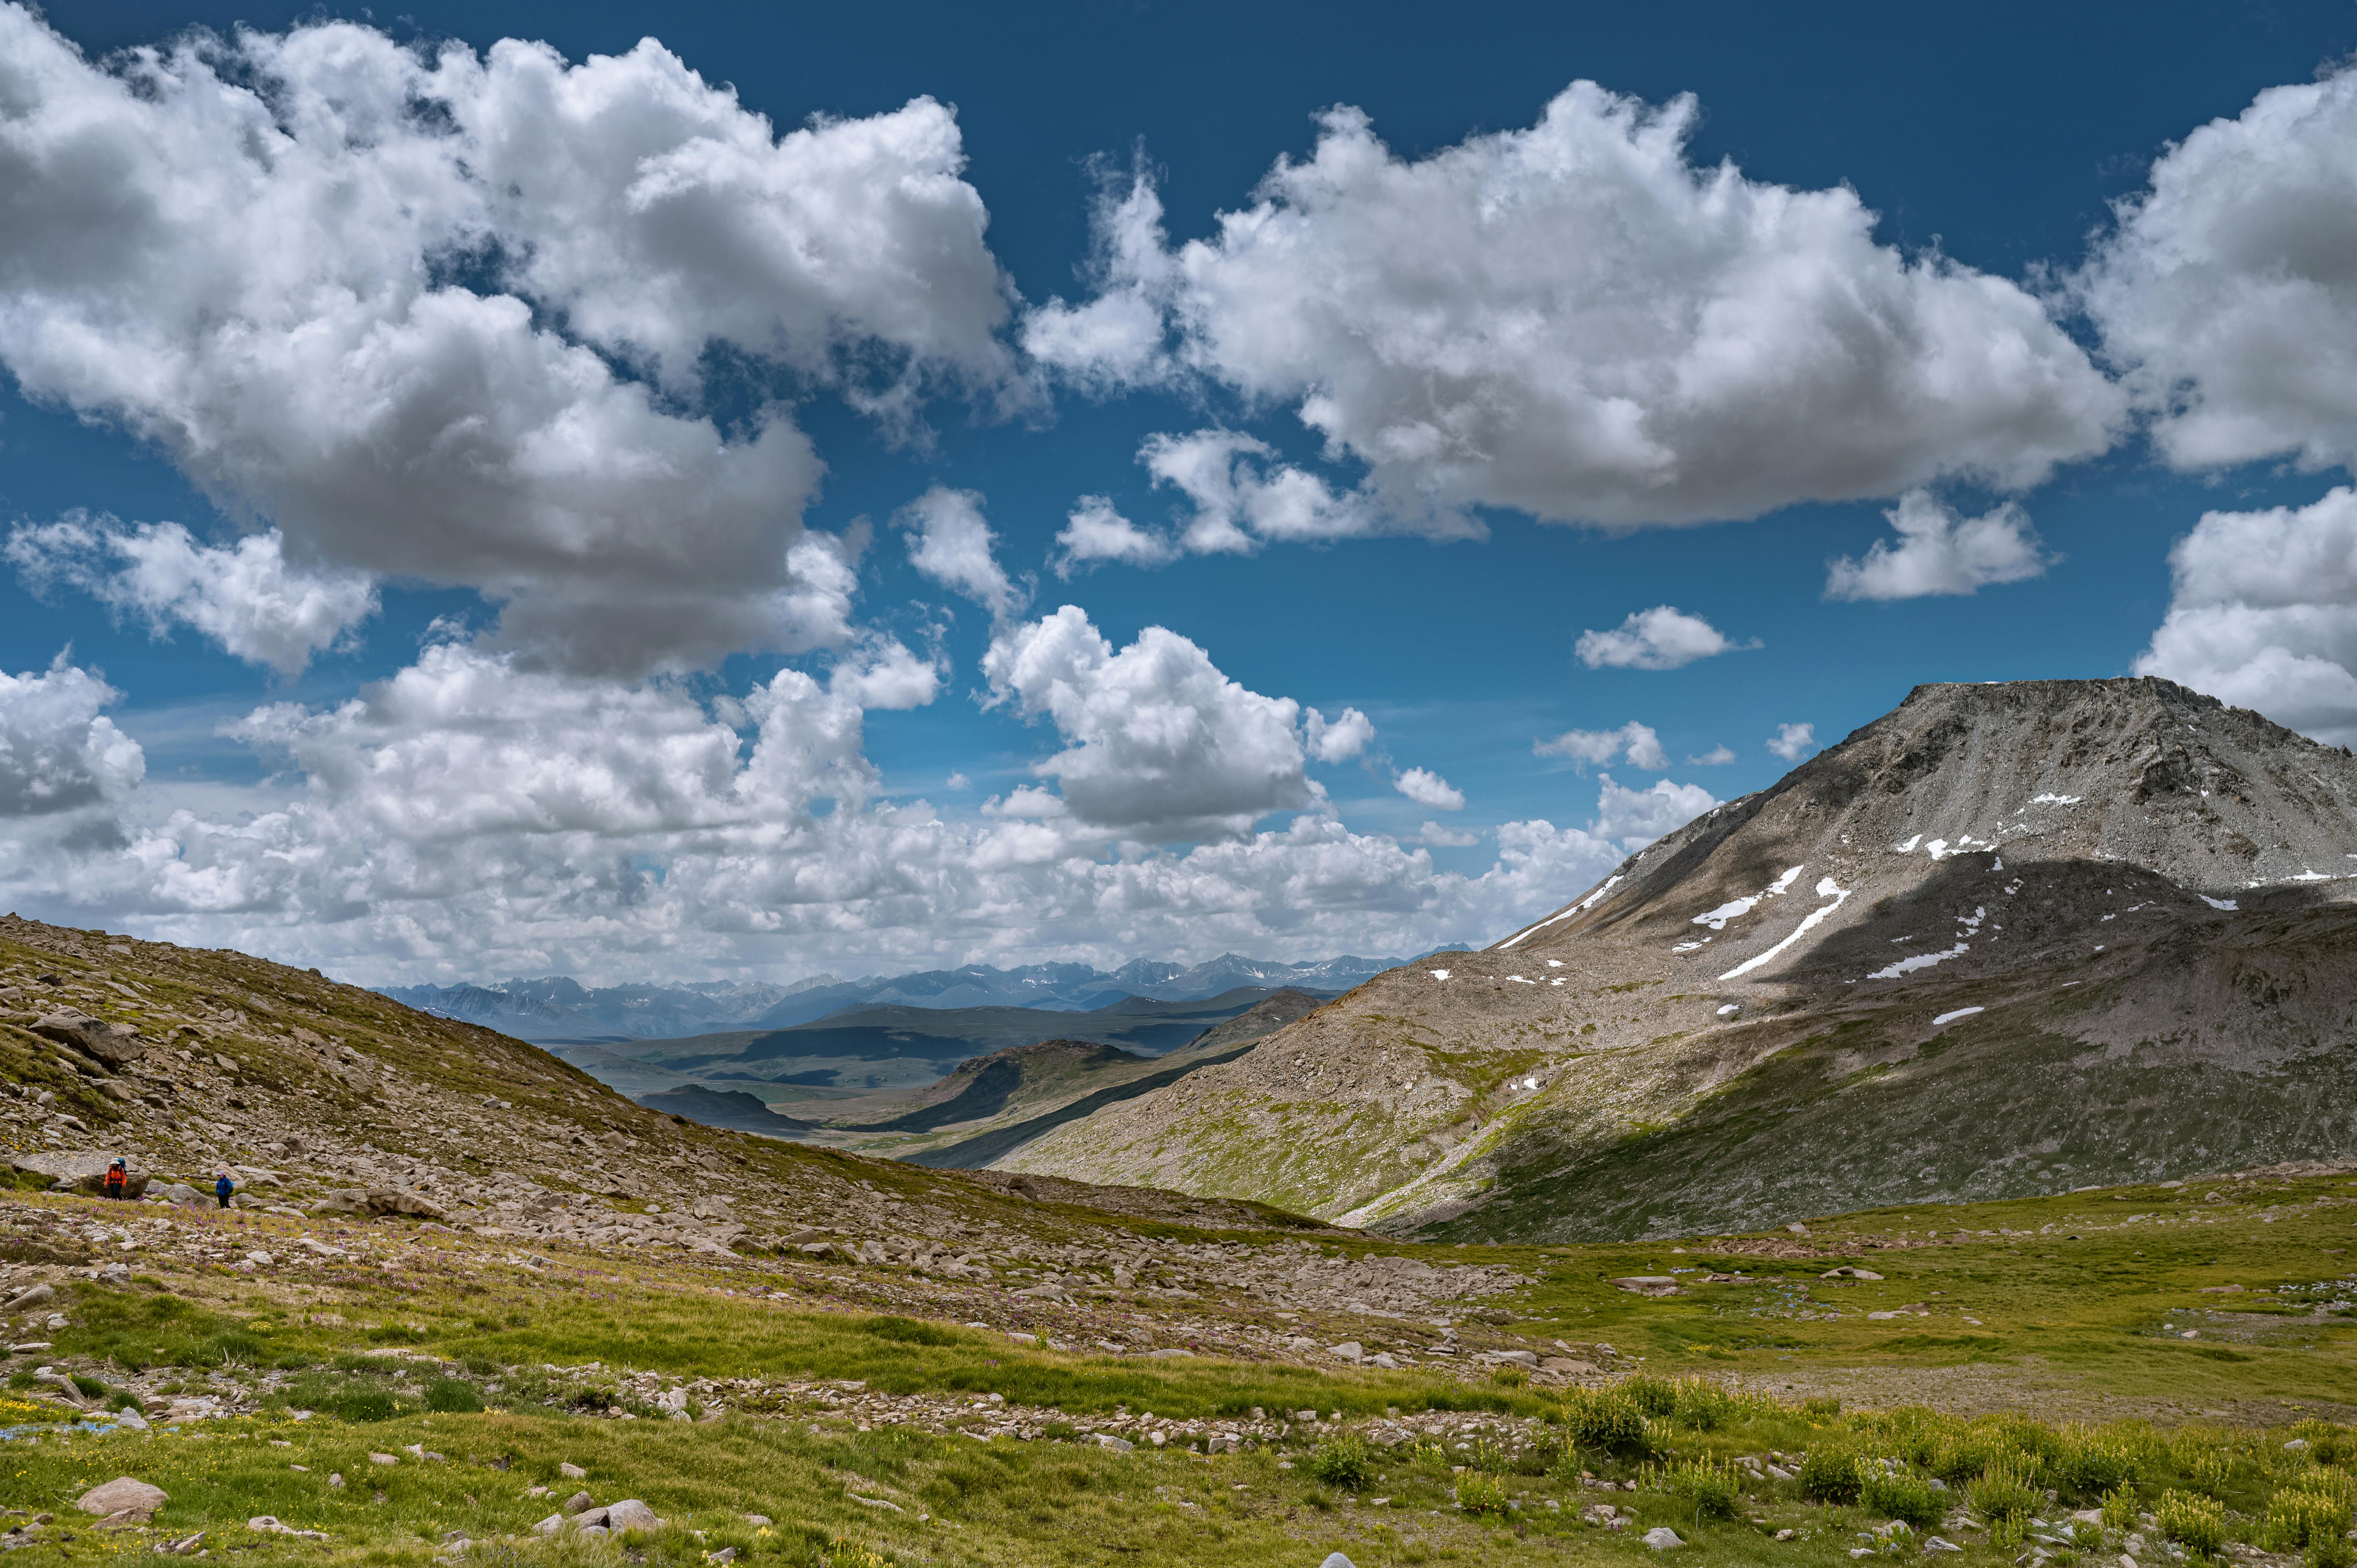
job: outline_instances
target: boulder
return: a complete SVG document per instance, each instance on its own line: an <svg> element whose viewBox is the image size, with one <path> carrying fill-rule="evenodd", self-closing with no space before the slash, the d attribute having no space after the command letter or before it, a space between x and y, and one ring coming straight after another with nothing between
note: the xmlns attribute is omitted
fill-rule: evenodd
<svg viewBox="0 0 2357 1568"><path fill-rule="evenodd" d="M1355 1564L1343 1553L1338 1551L1330 1553L1320 1564L1318 1568L1356 1568Z"/></svg>
<svg viewBox="0 0 2357 1568"><path fill-rule="evenodd" d="M57 1186L91 1196L103 1195L103 1174L117 1154L106 1152L42 1152L11 1155L9 1163L16 1170L50 1177ZM144 1194L152 1179L148 1174L135 1168L129 1173L125 1186L125 1197L137 1197Z"/></svg>
<svg viewBox="0 0 2357 1568"><path fill-rule="evenodd" d="M42 1015L30 1026L33 1033L79 1051L110 1069L121 1069L143 1058L146 1049L135 1026L111 1023L70 1008L63 1008Z"/></svg>
<svg viewBox="0 0 2357 1568"><path fill-rule="evenodd" d="M1610 1283L1623 1291L1651 1296L1661 1296L1677 1293L1679 1283L1674 1276L1628 1276L1613 1279Z"/></svg>
<svg viewBox="0 0 2357 1568"><path fill-rule="evenodd" d="M594 1498L584 1489L576 1493L565 1503L563 1511L569 1517L582 1513L594 1506Z"/></svg>
<svg viewBox="0 0 2357 1568"><path fill-rule="evenodd" d="M13 1295L4 1304L0 1304L0 1315L13 1314L20 1310L54 1299L56 1293L53 1286L45 1283L35 1284Z"/></svg>
<svg viewBox="0 0 2357 1568"><path fill-rule="evenodd" d="M1871 1282L1879 1282L1885 1277L1875 1272L1844 1264L1826 1271L1819 1276L1823 1279L1849 1279Z"/></svg>
<svg viewBox="0 0 2357 1568"><path fill-rule="evenodd" d="M345 1213L372 1217L406 1215L447 1224L451 1217L447 1209L414 1192L391 1187L339 1190L313 1206L312 1213Z"/></svg>
<svg viewBox="0 0 2357 1568"><path fill-rule="evenodd" d="M77 1500L76 1507L84 1512L103 1518L128 1511L136 1511L151 1514L168 1501L168 1496L162 1488L129 1477L121 1477L88 1491Z"/></svg>
<svg viewBox="0 0 2357 1568"><path fill-rule="evenodd" d="M215 1198L182 1183L166 1183L149 1189L147 1196L159 1198L176 1206L199 1208L213 1207Z"/></svg>
<svg viewBox="0 0 2357 1568"><path fill-rule="evenodd" d="M664 1521L656 1516L651 1507L640 1499L629 1498L613 1503L607 1509L605 1522L608 1529L617 1533L631 1530L651 1530L662 1528Z"/></svg>
<svg viewBox="0 0 2357 1568"><path fill-rule="evenodd" d="M1664 1526L1647 1530L1641 1538L1644 1544L1657 1552L1682 1547L1686 1543L1671 1529Z"/></svg>
<svg viewBox="0 0 2357 1568"><path fill-rule="evenodd" d="M559 1467L560 1474L564 1478L579 1479L586 1478L586 1469L570 1462L561 1462Z"/></svg>

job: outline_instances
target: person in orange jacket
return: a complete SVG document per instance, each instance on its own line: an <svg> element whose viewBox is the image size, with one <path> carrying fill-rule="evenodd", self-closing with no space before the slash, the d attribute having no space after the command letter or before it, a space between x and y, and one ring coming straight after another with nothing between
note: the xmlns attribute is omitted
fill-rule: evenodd
<svg viewBox="0 0 2357 1568"><path fill-rule="evenodd" d="M104 1196L111 1199L124 1199L126 1193L127 1173L126 1160L119 1157L111 1162L103 1176L102 1184Z"/></svg>

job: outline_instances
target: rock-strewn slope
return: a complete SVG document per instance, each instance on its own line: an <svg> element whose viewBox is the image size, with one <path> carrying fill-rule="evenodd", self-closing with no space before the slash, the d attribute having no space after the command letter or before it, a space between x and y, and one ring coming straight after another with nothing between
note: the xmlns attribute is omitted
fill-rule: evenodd
<svg viewBox="0 0 2357 1568"><path fill-rule="evenodd" d="M1566 1239L1740 1228L1895 1200L1996 1197L2357 1151L2357 759L2163 681L2136 680L1929 686L1767 790L1727 804L1635 856L1595 890L1485 950L1389 972L1227 1064L1064 1128L1017 1153L1009 1167L1256 1198L1347 1222L1436 1234Z"/></svg>
<svg viewBox="0 0 2357 1568"><path fill-rule="evenodd" d="M1080 1345L1113 1337L1139 1353L1177 1342L1239 1356L1332 1363L1331 1340L1379 1341L1405 1361L1517 1345L1469 1316L1469 1303L1527 1283L1508 1267L1339 1249L1329 1229L1248 1203L985 1173L973 1178L699 1125L631 1102L541 1049L478 1026L415 1012L381 995L235 953L186 949L0 918L0 1187L47 1188L55 1177L94 1176L118 1154L147 1182L138 1202L82 1205L0 1202L0 1302L69 1276L117 1282L157 1258L329 1284L359 1272L457 1267L451 1250L531 1273L590 1258L639 1257L875 1308L1034 1330ZM212 1182L226 1168L240 1186L235 1214L213 1209ZM34 1337L47 1306L28 1319L0 1318L0 1339ZM1302 1313L1329 1326L1316 1345L1302 1341Z"/></svg>

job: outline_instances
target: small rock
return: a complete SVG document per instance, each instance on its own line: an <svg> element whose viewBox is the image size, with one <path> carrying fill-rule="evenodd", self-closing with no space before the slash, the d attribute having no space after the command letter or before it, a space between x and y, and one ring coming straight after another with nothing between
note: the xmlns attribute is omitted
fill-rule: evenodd
<svg viewBox="0 0 2357 1568"><path fill-rule="evenodd" d="M770 1526L773 1522L769 1516L749 1512L741 1516L746 1522L758 1528Z"/></svg>
<svg viewBox="0 0 2357 1568"><path fill-rule="evenodd" d="M576 1492L564 1505L564 1511L569 1516L576 1515L594 1506L594 1499L587 1490Z"/></svg>
<svg viewBox="0 0 2357 1568"><path fill-rule="evenodd" d="M1672 1529L1663 1526L1649 1530L1641 1538L1644 1544L1656 1551L1683 1547L1685 1543Z"/></svg>
<svg viewBox="0 0 2357 1568"><path fill-rule="evenodd" d="M561 1513L556 1513L549 1516L532 1526L533 1532L545 1535L554 1535L562 1530L566 1523L566 1516Z"/></svg>
<svg viewBox="0 0 2357 1568"><path fill-rule="evenodd" d="M1098 1445L1106 1450L1116 1452L1131 1452L1135 1445L1129 1441L1106 1434L1098 1434L1094 1440Z"/></svg>
<svg viewBox="0 0 2357 1568"><path fill-rule="evenodd" d="M1319 1568L1356 1568L1355 1564L1343 1553L1338 1551L1331 1553L1320 1563Z"/></svg>
<svg viewBox="0 0 2357 1568"><path fill-rule="evenodd" d="M1340 1359L1354 1362L1361 1360L1364 1355L1363 1346L1358 1341L1347 1341L1329 1348L1329 1353Z"/></svg>
<svg viewBox="0 0 2357 1568"><path fill-rule="evenodd" d="M89 1491L77 1500L77 1508L89 1514L103 1517L128 1510L141 1510L151 1514L168 1501L168 1496L162 1488L129 1477L121 1477Z"/></svg>
<svg viewBox="0 0 2357 1568"><path fill-rule="evenodd" d="M1610 1283L1623 1291L1650 1296L1659 1296L1676 1294L1679 1283L1674 1276L1629 1276L1614 1279Z"/></svg>
<svg viewBox="0 0 2357 1568"><path fill-rule="evenodd" d="M705 1562L716 1564L725 1564L733 1563L737 1556L737 1549L731 1546L706 1554Z"/></svg>
<svg viewBox="0 0 2357 1568"><path fill-rule="evenodd" d="M21 1310L53 1299L56 1293L50 1284L45 1283L35 1284L11 1297L4 1304L0 1304L0 1313L12 1314Z"/></svg>
<svg viewBox="0 0 2357 1568"><path fill-rule="evenodd" d="M1927 1538L1922 1550L1927 1553L1938 1552L1960 1552L1964 1548L1937 1535Z"/></svg>
<svg viewBox="0 0 2357 1568"><path fill-rule="evenodd" d="M161 1543L156 1550L162 1554L174 1555L192 1555L197 1552L205 1538L205 1532L200 1531L187 1537Z"/></svg>
<svg viewBox="0 0 2357 1568"><path fill-rule="evenodd" d="M560 1474L564 1478L579 1479L586 1478L586 1469L568 1462L563 1462L559 1466Z"/></svg>
<svg viewBox="0 0 2357 1568"><path fill-rule="evenodd" d="M367 1456L372 1465L390 1466L399 1464L396 1455L376 1453L371 1453Z"/></svg>

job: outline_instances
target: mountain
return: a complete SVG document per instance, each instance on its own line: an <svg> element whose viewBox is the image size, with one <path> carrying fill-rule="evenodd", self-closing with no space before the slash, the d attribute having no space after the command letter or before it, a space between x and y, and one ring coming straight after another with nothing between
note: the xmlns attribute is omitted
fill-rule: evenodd
<svg viewBox="0 0 2357 1568"><path fill-rule="evenodd" d="M770 1101L856 1101L834 1108L834 1122L866 1122L909 1110L914 1098L971 1058L1060 1038L1115 1047L1142 1060L1172 1051L1282 994L1297 997L1303 1011L1325 997L1245 986L1201 1000L1168 1002L1131 995L1088 1013L1012 1007L927 1008L903 1004L845 1009L818 1021L780 1029L727 1031L669 1040L587 1044L553 1043L550 1049L621 1091L640 1097L699 1083ZM1272 1029L1289 1015L1263 1013Z"/></svg>
<svg viewBox="0 0 2357 1568"><path fill-rule="evenodd" d="M658 1038L705 1032L747 1023L801 991L839 983L833 975L820 975L786 986L759 983L715 982L682 986L631 985L592 989L565 976L511 980L492 985L384 987L381 993L425 1013L494 1028L511 1036L539 1042L558 1040Z"/></svg>
<svg viewBox="0 0 2357 1568"><path fill-rule="evenodd" d="M822 973L786 985L716 981L682 986L632 985L592 988L563 976L495 983L382 988L380 993L426 1013L476 1024L537 1043L674 1039L735 1029L777 1029L807 1024L852 1008L899 1006L945 1010L991 1006L1093 1012L1131 995L1172 1002L1204 1000L1241 987L1301 987L1331 993L1345 991L1399 961L1347 957L1290 963L1226 955L1192 967L1140 959L1110 972L1078 963L1048 963L1002 970L985 965L850 980Z"/></svg>
<svg viewBox="0 0 2357 1568"><path fill-rule="evenodd" d="M832 1016L847 1008L890 1006L951 1009L993 1006L1096 1011L1127 995L1170 1002L1204 1000L1243 987L1295 987L1337 993L1394 966L1397 961L1346 957L1293 963L1252 960L1229 953L1192 967L1141 960L1107 972L1079 964L1045 964L1002 970L982 965L836 983L802 992L774 1005L754 1023L765 1027L788 1027Z"/></svg>
<svg viewBox="0 0 2357 1568"><path fill-rule="evenodd" d="M1000 1161L1001 1168L1252 1198L1386 1231L1448 1238L1609 1239L1739 1229L1886 1203L2011 1197L2357 1151L2357 758L2164 681L2127 680L1918 686L1900 707L1759 792L1722 806L1638 854L1579 898L1481 951L1394 969L1228 1062L1054 1130Z"/></svg>

